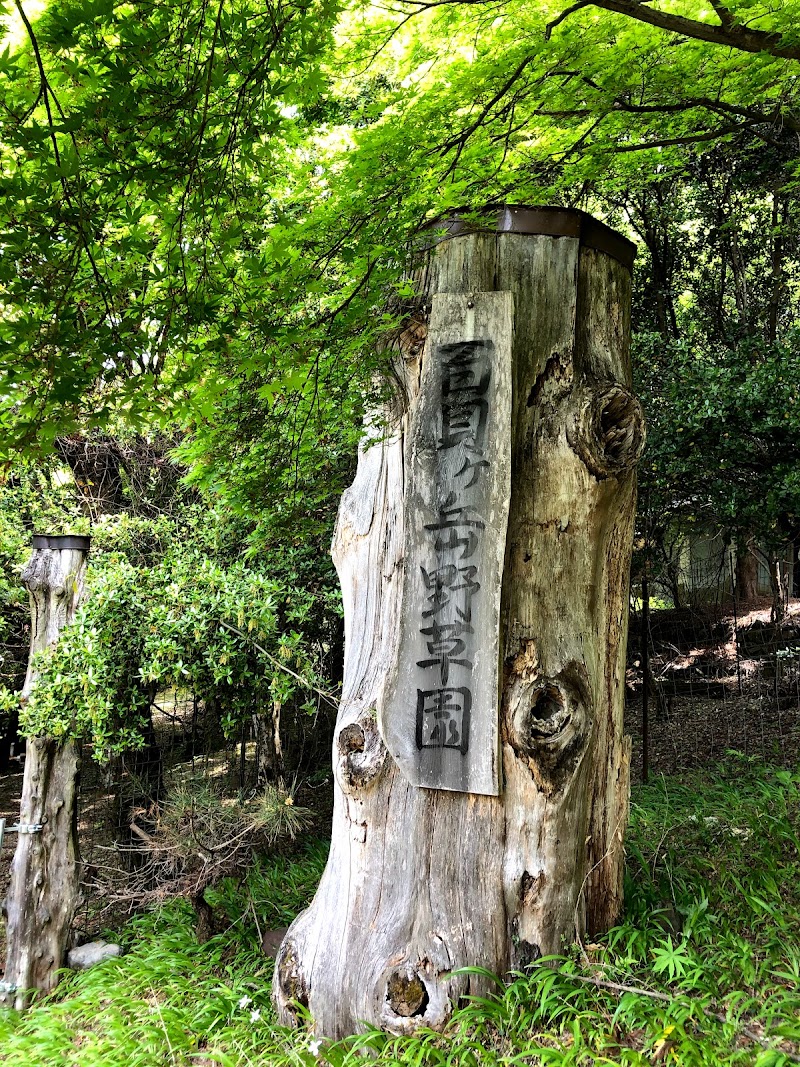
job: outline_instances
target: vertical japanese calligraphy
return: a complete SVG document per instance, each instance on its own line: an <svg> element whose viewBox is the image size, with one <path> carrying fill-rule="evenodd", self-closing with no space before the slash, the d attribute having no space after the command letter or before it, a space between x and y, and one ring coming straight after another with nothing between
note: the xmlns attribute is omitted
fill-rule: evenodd
<svg viewBox="0 0 800 1067"><path fill-rule="evenodd" d="M486 457L486 439L494 343L487 339L437 345L432 352L433 362L441 368L441 434L436 443L440 492L450 490L439 508L437 520L423 526L433 546L437 565L431 572L420 564L424 584L433 594L426 599L432 606L422 611L419 632L426 640L427 657L417 660L417 667L434 669L442 688L417 691L416 745L420 748L450 747L465 755L469 749L469 709L472 703L471 680L474 658L471 651L475 630L472 621L473 600L480 592L479 570L481 538L487 524L478 516L483 494L482 480L488 479L491 462ZM447 688L452 672L464 684L457 688ZM442 462L450 449L454 452L455 462Z"/></svg>
<svg viewBox="0 0 800 1067"><path fill-rule="evenodd" d="M404 582L397 663L379 711L379 722L387 747L412 783L429 787L493 794L499 793L498 716L498 643L500 592L510 487L510 371L513 306L509 292L457 296L448 294L435 296L423 364L420 399L410 431L408 486L406 501Z"/></svg>

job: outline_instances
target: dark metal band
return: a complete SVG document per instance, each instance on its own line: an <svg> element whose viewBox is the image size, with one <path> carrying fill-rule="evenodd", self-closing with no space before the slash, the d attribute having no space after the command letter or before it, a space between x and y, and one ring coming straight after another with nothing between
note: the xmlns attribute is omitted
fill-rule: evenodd
<svg viewBox="0 0 800 1067"><path fill-rule="evenodd" d="M435 228L444 231L442 240L472 233L507 233L577 238L582 246L606 253L631 270L636 254L636 246L622 235L584 211L570 208L509 205L489 205L480 209L459 209L445 218L428 223L423 227L427 230Z"/></svg>
<svg viewBox="0 0 800 1067"><path fill-rule="evenodd" d="M49 535L33 534L33 549L40 549L90 551L91 537L84 535Z"/></svg>

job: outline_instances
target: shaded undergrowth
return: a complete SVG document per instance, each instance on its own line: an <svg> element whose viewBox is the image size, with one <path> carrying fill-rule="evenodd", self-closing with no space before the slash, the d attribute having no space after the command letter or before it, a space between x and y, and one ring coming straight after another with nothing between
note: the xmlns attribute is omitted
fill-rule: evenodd
<svg viewBox="0 0 800 1067"><path fill-rule="evenodd" d="M368 1048L373 1062L424 1067L601 1064L748 1065L774 1067L800 1060L800 775L731 757L725 764L688 780L666 780L635 789L628 843L625 920L606 935L534 967L493 996L459 1007L444 1033L426 1032L404 1039L373 1032L330 1046L276 1026L269 1001L272 962L259 949L261 931L286 924L311 896L324 864L325 845L314 841L296 858L260 862L242 885L226 884L213 897L226 929L201 946L195 941L190 910L180 901L131 920L122 934L127 955L83 974L69 976L54 996L38 1004L26 1016L0 1015L0 1060L12 1067L46 1064L56 1067L148 1067L156 1064L183 1065L328 1064L341 1067L361 1062Z"/></svg>

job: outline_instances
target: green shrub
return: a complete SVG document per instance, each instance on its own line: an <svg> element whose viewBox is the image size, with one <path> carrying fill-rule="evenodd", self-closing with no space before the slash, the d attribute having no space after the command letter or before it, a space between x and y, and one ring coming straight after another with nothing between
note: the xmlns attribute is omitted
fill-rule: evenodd
<svg viewBox="0 0 800 1067"><path fill-rule="evenodd" d="M79 737L90 741L98 760L141 745L154 694L173 687L191 691L196 697L213 699L227 735L259 709L295 701L301 711L317 712L324 649L320 636L319 608L315 591L281 583L255 565L239 560L221 561L208 554L208 546L181 539L173 523L171 540L160 559L153 559L147 545L142 549L140 523L124 522L123 529L143 551L144 562L137 565L122 551L101 551L90 559L86 594L72 625L65 629L58 644L37 656L38 677L22 715L22 730L29 735L45 733L55 737Z"/></svg>

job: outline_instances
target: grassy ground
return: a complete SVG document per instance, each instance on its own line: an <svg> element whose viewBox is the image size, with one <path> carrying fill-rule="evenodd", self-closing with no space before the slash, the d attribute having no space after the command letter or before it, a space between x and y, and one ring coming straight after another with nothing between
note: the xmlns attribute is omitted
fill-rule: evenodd
<svg viewBox="0 0 800 1067"><path fill-rule="evenodd" d="M286 1032L275 1025L269 1002L271 962L259 952L259 929L282 926L310 898L324 863L325 844L314 842L297 858L260 864L242 887L227 886L217 899L218 912L227 917L227 929L201 946L194 939L191 913L179 902L133 920L122 933L127 955L65 981L57 993L24 1016L0 1015L0 1061L8 1067L149 1067L155 1065L344 1065L362 1062L365 1045L378 1064L437 1065L608 1064L749 1065L771 1067L800 1060L800 775L731 757L726 764L690 779L661 781L635 790L628 850L626 919L606 936L521 975L494 999L473 1002L457 1010L446 1032L401 1039L374 1033L326 1049L305 1034Z"/></svg>

